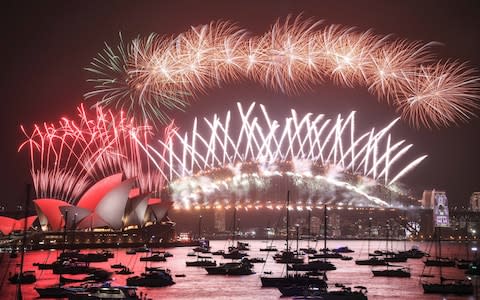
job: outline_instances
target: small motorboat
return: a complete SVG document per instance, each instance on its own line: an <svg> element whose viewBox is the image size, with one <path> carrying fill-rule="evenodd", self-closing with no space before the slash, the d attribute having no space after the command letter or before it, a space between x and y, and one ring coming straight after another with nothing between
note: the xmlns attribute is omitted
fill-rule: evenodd
<svg viewBox="0 0 480 300"><path fill-rule="evenodd" d="M20 275L19 273L15 273L14 275L9 277L9 279L10 283L15 284L19 283L24 284L30 284L36 282L36 278L35 273L34 271L25 271Z"/></svg>
<svg viewBox="0 0 480 300"><path fill-rule="evenodd" d="M125 267L120 270L115 272L116 274L123 275L129 275L135 273L129 269L129 268L125 266Z"/></svg>

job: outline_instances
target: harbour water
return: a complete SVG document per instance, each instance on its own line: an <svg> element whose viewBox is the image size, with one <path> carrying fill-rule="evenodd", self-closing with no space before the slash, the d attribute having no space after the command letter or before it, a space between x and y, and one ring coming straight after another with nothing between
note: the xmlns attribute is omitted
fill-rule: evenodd
<svg viewBox="0 0 480 300"><path fill-rule="evenodd" d="M160 266L170 270L176 283L172 286L160 288L139 288L138 292L152 299L279 299L282 294L275 288L262 288L259 276L271 271L274 276L284 274L285 265L274 263L272 252L262 252L258 250L268 245L273 245L280 249L284 248L284 241L247 241L250 245L249 257L258 257L266 259L266 263L255 264L254 270L257 274L245 276L208 275L204 268L198 267L186 267L185 261L195 259L186 255L193 249L186 247L153 250L166 250L174 255L165 262L142 262L138 259L146 254L127 255L124 249L111 249L115 256L107 262L97 263L91 265L110 270L110 264L123 262L138 275L144 270L145 266ZM478 294L480 278L473 278L476 294L471 296L431 295L424 294L421 284L424 281L439 281L439 267L424 267L423 259L410 259L405 263L395 263L395 265L403 265L411 268L412 278L402 278L373 277L370 266L356 266L354 260L367 257L367 241L349 241L333 240L327 242L327 247L331 249L343 246L347 246L356 252L347 254L355 259L349 261L331 260L336 266L337 270L327 272L329 285L336 283L341 283L351 287L359 285L367 287L368 291L368 299L413 299L417 300L450 299L479 299ZM26 253L24 270L36 270L37 283L22 286L23 299L36 299L38 295L34 289L35 286L45 286L54 284L58 282L59 276L52 274L52 270L39 270L32 264L36 262L52 262L57 258L58 252L54 251L35 251ZM16 286L8 282L8 275L18 269L17 265L20 261L20 257L13 259L4 253L0 266L0 299L14 299ZM473 254L466 251L476 244L471 243L446 242L442 244L442 256L461 258L472 258ZM434 248L430 242L393 242L393 250L400 250L408 249L414 245L434 255ZM444 278L464 279L464 271L453 267L442 268ZM227 248L232 242L224 241L209 241L213 251ZM384 250L386 246L385 241L370 241L370 251L377 249ZM123 285L128 277L134 275L114 275L113 285ZM316 249L323 248L323 241L316 243L311 241L309 246L316 246ZM220 256L212 256L218 262L228 262ZM299 247L307 247L307 241L300 241ZM423 277L422 274L436 275L434 278ZM80 275L65 275L69 277L83 277ZM98 250L83 250L82 252L94 252ZM293 242L291 246L294 250L297 244ZM175 277L182 273L186 277Z"/></svg>

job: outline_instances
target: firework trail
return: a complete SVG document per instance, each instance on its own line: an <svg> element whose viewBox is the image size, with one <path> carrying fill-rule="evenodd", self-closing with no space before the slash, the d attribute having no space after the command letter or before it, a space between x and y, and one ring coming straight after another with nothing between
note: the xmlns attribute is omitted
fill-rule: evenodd
<svg viewBox="0 0 480 300"><path fill-rule="evenodd" d="M94 116L88 115L82 104L78 109L78 118L74 120L63 118L58 123L35 125L30 133L21 125L21 129L27 139L20 145L18 151L25 149L29 151L32 178L37 197L45 198L64 199L70 202L76 201L92 183L110 175L122 172L130 178L146 174L140 181L139 186L145 188L144 183L149 181L144 177L149 175L149 162L145 167L143 153L138 148L138 143L130 138L134 132L145 143L151 136L150 125L134 125L134 119L127 119L124 113L116 115L97 106Z"/></svg>
<svg viewBox="0 0 480 300"><path fill-rule="evenodd" d="M378 98L396 107L403 119L408 120L413 126L442 127L470 120L479 105L479 77L463 63L453 62L438 62L431 50L435 43L424 43L391 38L338 25L325 26L310 19L288 17L283 21L277 21L268 32L262 35L254 36L230 22L212 22L206 25L198 26L176 36L166 37L153 34L145 38L137 38L127 44L121 39L116 49L107 46L93 61L88 69L93 75L94 90L86 94L86 98L97 97L101 106L123 108L131 115L139 114L138 119L158 120L165 124L168 119L168 111L185 108L189 101L213 88L232 81L252 80L270 88L292 95L313 88L324 80L330 80L340 86L353 87L365 87Z"/></svg>

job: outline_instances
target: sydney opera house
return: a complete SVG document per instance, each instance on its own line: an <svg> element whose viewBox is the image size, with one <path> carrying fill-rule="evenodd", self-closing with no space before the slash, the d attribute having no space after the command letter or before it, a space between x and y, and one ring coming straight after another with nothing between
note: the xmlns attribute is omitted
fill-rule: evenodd
<svg viewBox="0 0 480 300"><path fill-rule="evenodd" d="M16 231L22 231L25 225L25 219L27 228L33 233L29 240L32 245L38 245L53 246L64 242L71 247L75 245L94 244L129 244L160 243L170 241L173 237L173 229L174 223L169 220L167 213L171 205L171 201L163 201L159 198L153 198L149 193L141 194L139 188L134 188L136 178L124 179L123 174L119 173L102 179L89 188L81 197L76 205L57 199L43 198L33 200L35 210L37 215L18 220L6 217L0 217L0 230L3 235L8 235Z"/></svg>

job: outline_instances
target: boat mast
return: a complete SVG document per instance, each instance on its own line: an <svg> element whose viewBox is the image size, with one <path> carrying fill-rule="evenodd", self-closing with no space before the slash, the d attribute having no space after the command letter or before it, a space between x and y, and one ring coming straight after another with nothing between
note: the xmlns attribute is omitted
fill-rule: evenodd
<svg viewBox="0 0 480 300"><path fill-rule="evenodd" d="M373 218L369 217L369 228L368 235L367 248L368 248L367 252L368 250L367 254L371 253L370 252L370 248L371 232L371 223L372 219Z"/></svg>
<svg viewBox="0 0 480 300"><path fill-rule="evenodd" d="M438 258L436 258L440 260L440 271L439 269L440 277L440 283L443 284L443 281L442 264L443 263L441 253L441 227L436 227L438 236Z"/></svg>
<svg viewBox="0 0 480 300"><path fill-rule="evenodd" d="M236 228L236 206L234 206L233 217L233 225L232 236L232 240L233 246L235 246L235 242Z"/></svg>
<svg viewBox="0 0 480 300"><path fill-rule="evenodd" d="M21 288L21 283L23 276L23 270L25 254L27 235L27 222L29 203L30 198L31 184L27 184L26 187L26 194L25 203L24 207L25 207L24 221L22 242L21 251L21 257L20 268L19 273L17 279L17 288L16 299L18 300L22 300L23 298Z"/></svg>
<svg viewBox="0 0 480 300"><path fill-rule="evenodd" d="M312 210L308 209L308 233L307 248L310 249L310 245L311 229L311 211Z"/></svg>
<svg viewBox="0 0 480 300"><path fill-rule="evenodd" d="M327 251L326 248L327 250L327 206L328 205L324 204L324 253L328 252Z"/></svg>
<svg viewBox="0 0 480 300"><path fill-rule="evenodd" d="M290 192L288 189L287 193L287 197L286 216L286 252L288 255L289 251L289 202ZM288 265L287 263L286 270L286 276L288 279Z"/></svg>

